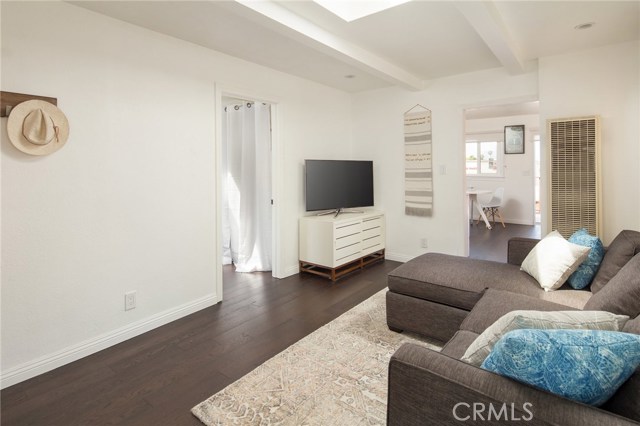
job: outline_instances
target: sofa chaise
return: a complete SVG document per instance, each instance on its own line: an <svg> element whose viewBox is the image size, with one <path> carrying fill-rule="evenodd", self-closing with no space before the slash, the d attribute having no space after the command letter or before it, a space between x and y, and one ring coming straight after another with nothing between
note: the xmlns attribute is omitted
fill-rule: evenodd
<svg viewBox="0 0 640 426"><path fill-rule="evenodd" d="M575 290L565 284L559 290L545 292L531 276L520 270L520 264L539 240L520 238L509 240L507 264L434 253L428 253L411 260L391 272L388 277L387 308L387 326L395 332L410 331L445 343L442 352L436 352L414 344L403 344L392 357L389 368L388 425L516 424L569 426L574 425L640 425L640 372L636 371L608 402L598 408L567 399L485 370L460 360L467 349L484 330L505 314L515 310L559 311L578 310L603 311L631 317L622 331L640 335L640 232L626 230L620 233L607 249L603 260L589 290ZM500 411L499 419L487 420L487 407Z"/></svg>

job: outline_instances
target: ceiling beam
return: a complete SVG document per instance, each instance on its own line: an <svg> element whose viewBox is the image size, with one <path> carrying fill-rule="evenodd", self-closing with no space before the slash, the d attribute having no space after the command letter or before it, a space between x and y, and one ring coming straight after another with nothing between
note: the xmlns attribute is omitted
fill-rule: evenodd
<svg viewBox="0 0 640 426"><path fill-rule="evenodd" d="M272 1L236 0L236 2L269 19L272 25L266 24L271 28L328 55L354 66L364 71L395 85L399 85L412 90L420 90L424 88L424 81L406 70L393 64L378 56L329 32ZM263 19L260 24L265 24Z"/></svg>
<svg viewBox="0 0 640 426"><path fill-rule="evenodd" d="M519 49L512 37L493 1L483 0L485 1L462 1L456 2L456 7L463 15L504 67L512 74L519 74L525 71L524 63Z"/></svg>

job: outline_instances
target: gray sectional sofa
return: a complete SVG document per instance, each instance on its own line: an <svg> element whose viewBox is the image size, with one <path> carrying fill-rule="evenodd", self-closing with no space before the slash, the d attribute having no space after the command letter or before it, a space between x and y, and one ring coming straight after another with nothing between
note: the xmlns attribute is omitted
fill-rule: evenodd
<svg viewBox="0 0 640 426"><path fill-rule="evenodd" d="M538 240L519 238L509 240L507 264L434 253L422 255L400 266L388 275L387 322L390 329L396 331L411 331L445 343L440 353L413 344L404 344L392 357L389 368L388 425L520 424L569 426L574 425L640 425L640 370L636 372L603 407L597 408L572 401L509 379L460 361L467 348L485 329L506 313L516 310L602 310L631 317L623 331L640 335L640 231L622 231L608 247L602 263L589 290L575 290L566 285L556 291L546 293L532 277L521 271L519 266ZM489 409L495 410L488 421Z"/></svg>

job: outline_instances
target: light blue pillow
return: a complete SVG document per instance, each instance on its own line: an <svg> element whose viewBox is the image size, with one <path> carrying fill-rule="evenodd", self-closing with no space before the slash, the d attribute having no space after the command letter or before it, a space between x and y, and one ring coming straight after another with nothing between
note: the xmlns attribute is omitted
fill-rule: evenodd
<svg viewBox="0 0 640 426"><path fill-rule="evenodd" d="M482 364L482 368L570 399L595 406L599 406L606 402L633 373L640 364L640 335L619 332L592 330L552 330L522 329L509 332L498 341L489 355Z"/></svg>
<svg viewBox="0 0 640 426"><path fill-rule="evenodd" d="M603 244L600 239L596 236L589 235L585 228L581 228L569 237L568 241L575 244L587 247L591 249L585 261L580 265L576 271L571 274L567 281L572 288L577 289L583 289L590 285L599 268L605 253Z"/></svg>

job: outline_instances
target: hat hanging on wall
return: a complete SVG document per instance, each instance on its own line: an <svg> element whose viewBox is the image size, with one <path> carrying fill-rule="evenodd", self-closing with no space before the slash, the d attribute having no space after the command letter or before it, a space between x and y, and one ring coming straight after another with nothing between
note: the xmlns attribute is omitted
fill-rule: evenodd
<svg viewBox="0 0 640 426"><path fill-rule="evenodd" d="M60 149L67 141L69 134L69 126L67 118L58 107L48 102L40 100L29 100L19 104L12 109L8 118L7 125L8 136L13 145L22 152L32 155L48 155Z"/></svg>

